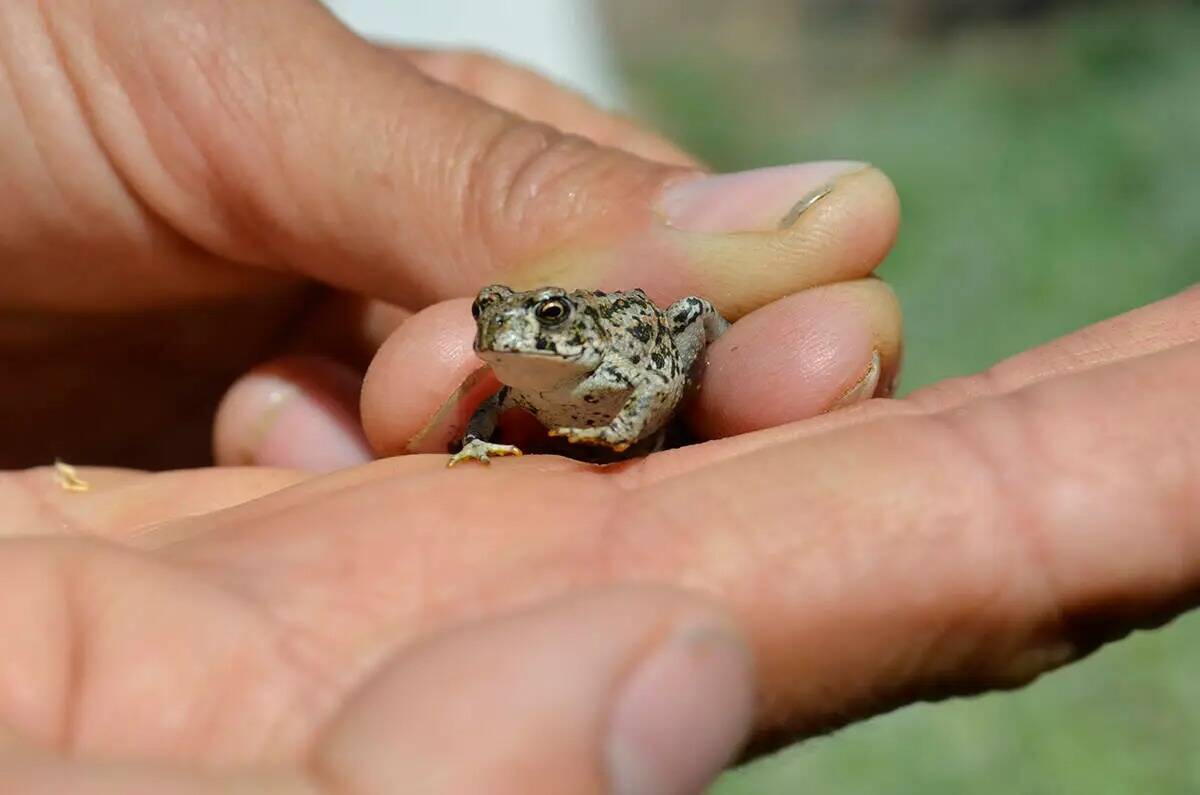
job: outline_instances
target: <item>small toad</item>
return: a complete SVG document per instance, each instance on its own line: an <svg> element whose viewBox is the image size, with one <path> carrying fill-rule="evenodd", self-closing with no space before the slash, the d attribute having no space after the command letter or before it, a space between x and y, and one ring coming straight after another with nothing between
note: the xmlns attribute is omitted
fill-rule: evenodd
<svg viewBox="0 0 1200 795"><path fill-rule="evenodd" d="M573 443L602 446L619 453L642 441L658 440L681 402L693 366L703 350L729 326L708 301L697 297L682 298L663 311L640 289L625 292L567 291L553 286L519 293L499 284L483 288L471 307L477 326L474 349L503 385L501 389L479 407L470 421L459 452L450 459L449 467L468 459L488 463L490 456L521 455L519 448L490 442L500 414L512 406L520 407L537 419L553 435Z"/></svg>

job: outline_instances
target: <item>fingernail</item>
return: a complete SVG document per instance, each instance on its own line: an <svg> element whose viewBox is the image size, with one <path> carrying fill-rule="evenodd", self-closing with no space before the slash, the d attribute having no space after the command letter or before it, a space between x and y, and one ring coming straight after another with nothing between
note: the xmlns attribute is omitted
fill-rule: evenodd
<svg viewBox="0 0 1200 795"><path fill-rule="evenodd" d="M881 359L878 351L873 349L871 360L866 370L857 382L852 386L832 405L830 409L844 408L871 399L876 395L881 371Z"/></svg>
<svg viewBox="0 0 1200 795"><path fill-rule="evenodd" d="M836 180L842 176L864 170L868 164L854 161L828 161L774 167L729 174L700 177L672 185L661 196L656 208L668 225L685 231L713 233L768 231L789 228L809 209L835 190Z"/></svg>
<svg viewBox="0 0 1200 795"><path fill-rule="evenodd" d="M356 417L350 415L343 406L305 391L292 382L267 374L249 376L236 386L236 399L248 407L254 407L243 449L246 463L294 468L318 472L325 472L358 465L372 460L372 455Z"/></svg>
<svg viewBox="0 0 1200 795"><path fill-rule="evenodd" d="M735 636L714 626L693 626L677 633L633 671L618 697L609 728L606 757L612 791L618 795L682 795L701 792L733 759L744 742L752 724L754 704L752 665L749 651Z"/></svg>

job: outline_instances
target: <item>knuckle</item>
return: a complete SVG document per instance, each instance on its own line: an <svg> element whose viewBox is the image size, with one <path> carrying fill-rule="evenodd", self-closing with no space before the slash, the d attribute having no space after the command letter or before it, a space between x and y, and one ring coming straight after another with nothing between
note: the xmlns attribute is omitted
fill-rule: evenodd
<svg viewBox="0 0 1200 795"><path fill-rule="evenodd" d="M648 207L648 196L665 178L668 169L641 161L617 150L599 147L583 138L497 111L498 118L484 137L473 142L456 179L463 212L464 232L495 260L511 262L554 249L575 238L598 219L616 228L643 216Z"/></svg>

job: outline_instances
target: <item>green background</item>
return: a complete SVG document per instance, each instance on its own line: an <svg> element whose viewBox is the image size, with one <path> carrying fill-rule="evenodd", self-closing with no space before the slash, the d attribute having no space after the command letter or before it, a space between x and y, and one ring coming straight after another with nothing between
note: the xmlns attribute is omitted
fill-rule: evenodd
<svg viewBox="0 0 1200 795"><path fill-rule="evenodd" d="M761 1L742 5L734 18L719 4L693 3L686 24L669 3L617 4L610 25L639 111L717 169L731 170L785 162L844 157L871 161L896 180L905 216L898 245L881 272L895 287L906 311L905 389L985 368L1002 358L1090 323L1174 293L1200 277L1200 7L1194 2L1052 4L1053 12L1030 19L978 18L936 29L897 23L878 3L812 4ZM729 775L716 787L716 793L1200 793L1200 617L1189 617L1161 630L1137 635L1019 692L911 707L775 755Z"/></svg>

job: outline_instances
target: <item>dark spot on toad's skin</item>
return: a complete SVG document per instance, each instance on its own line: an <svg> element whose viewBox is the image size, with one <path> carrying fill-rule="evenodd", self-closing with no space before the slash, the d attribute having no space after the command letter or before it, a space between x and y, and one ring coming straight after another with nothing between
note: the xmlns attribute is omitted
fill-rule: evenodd
<svg viewBox="0 0 1200 795"><path fill-rule="evenodd" d="M651 354L653 365L656 369L662 369L665 364L665 359L659 352L655 352Z"/></svg>
<svg viewBox="0 0 1200 795"><path fill-rule="evenodd" d="M633 382L624 374L609 365L603 368L603 373L611 379L619 383L631 388L634 386Z"/></svg>
<svg viewBox="0 0 1200 795"><path fill-rule="evenodd" d="M594 404L598 402L599 398L595 395L591 394L587 394L583 398L585 402Z"/></svg>
<svg viewBox="0 0 1200 795"><path fill-rule="evenodd" d="M642 357L639 355L634 355L630 357L631 364L636 365L640 364Z"/></svg>
<svg viewBox="0 0 1200 795"><path fill-rule="evenodd" d="M652 330L646 323L638 322L629 327L629 333L641 342L649 342L652 337Z"/></svg>

